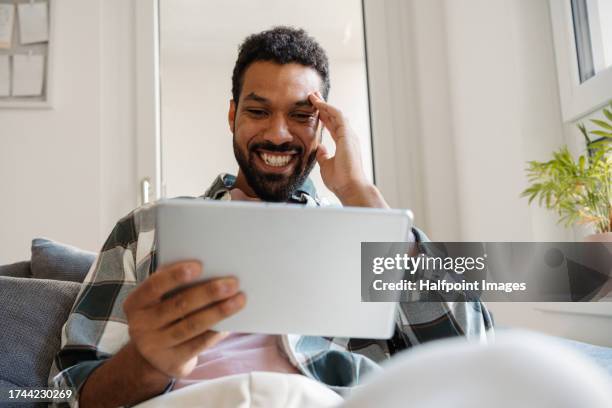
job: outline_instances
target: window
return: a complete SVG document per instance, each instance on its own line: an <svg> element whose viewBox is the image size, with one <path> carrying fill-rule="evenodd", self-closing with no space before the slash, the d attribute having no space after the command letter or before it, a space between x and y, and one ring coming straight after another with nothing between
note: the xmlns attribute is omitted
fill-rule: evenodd
<svg viewBox="0 0 612 408"><path fill-rule="evenodd" d="M561 97L563 117L566 122L577 120L592 112L612 100L612 0L549 0L550 7Z"/></svg>
<svg viewBox="0 0 612 408"><path fill-rule="evenodd" d="M580 80L581 83L589 79L612 65L612 0L572 0L572 13L576 47Z"/></svg>

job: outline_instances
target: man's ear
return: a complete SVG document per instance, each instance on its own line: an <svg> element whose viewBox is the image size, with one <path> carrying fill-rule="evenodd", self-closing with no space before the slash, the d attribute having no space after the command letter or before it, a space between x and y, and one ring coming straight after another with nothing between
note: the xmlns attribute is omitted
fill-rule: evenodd
<svg viewBox="0 0 612 408"><path fill-rule="evenodd" d="M234 127L236 111L236 105L233 99L230 100L230 101L228 113L228 124L231 132L233 133L234 131Z"/></svg>

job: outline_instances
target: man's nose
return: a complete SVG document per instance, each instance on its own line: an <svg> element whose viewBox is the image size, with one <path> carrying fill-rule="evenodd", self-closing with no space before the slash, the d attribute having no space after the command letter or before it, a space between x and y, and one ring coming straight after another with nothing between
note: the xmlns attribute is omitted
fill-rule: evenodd
<svg viewBox="0 0 612 408"><path fill-rule="evenodd" d="M264 139L270 142L279 145L291 141L293 137L290 132L286 120L283 115L276 115L271 118L270 125L266 131L264 137Z"/></svg>

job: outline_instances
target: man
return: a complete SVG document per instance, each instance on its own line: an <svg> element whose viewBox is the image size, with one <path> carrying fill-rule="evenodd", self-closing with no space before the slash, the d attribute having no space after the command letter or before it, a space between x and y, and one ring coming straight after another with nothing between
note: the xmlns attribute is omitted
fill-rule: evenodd
<svg viewBox="0 0 612 408"><path fill-rule="evenodd" d="M56 357L50 375L51 385L74 387L78 392L71 402L78 402L81 407L130 405L194 382L249 370L300 373L340 391L358 384L362 375L378 368L376 364L395 352L432 339L460 335L483 339L492 325L487 311L479 302L448 304L442 302L402 305L393 339L386 341L290 336L262 336L218 333L210 330L217 322L240 311L247 301L235 278L227 277L194 286L169 299L162 300L164 293L206 274L199 263L185 262L169 265L157 265L155 259L154 217L150 206L135 210L117 223L87 277L63 331L62 348ZM320 165L323 181L345 206L388 207L379 190L366 179L362 166L358 140L341 111L326 102L330 86L327 56L319 45L303 31L283 26L248 37L241 46L232 77L232 99L229 107L228 120L239 170L236 177L226 174L219 176L201 198L225 200L258 200L299 203L316 206L322 204L307 178L316 160ZM336 145L335 156L330 155L321 143L322 124L328 129ZM417 230L413 230L413 239L418 241L426 238ZM239 365L232 359L233 355L240 355ZM219 347L232 352L218 353Z"/></svg>

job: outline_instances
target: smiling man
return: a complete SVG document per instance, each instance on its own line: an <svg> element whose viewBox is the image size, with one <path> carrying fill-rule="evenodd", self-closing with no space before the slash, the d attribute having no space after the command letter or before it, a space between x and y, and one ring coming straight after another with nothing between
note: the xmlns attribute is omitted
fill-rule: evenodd
<svg viewBox="0 0 612 408"><path fill-rule="evenodd" d="M323 50L314 43L309 43L310 48L288 47L281 35L282 30L277 30L278 41L286 47L284 57L279 59L278 43L267 41L261 36L254 36L244 43L234 70L232 95L228 118L233 137L233 145L235 156L240 168L235 186L249 196L268 201L289 201L292 195L306 180L315 163L319 161L324 182L338 197L346 205L356 204L352 200L360 201L367 196L377 195L376 206L386 206L376 188L368 183L363 170L356 135L352 134L340 111L325 103L330 88L327 58ZM330 130L334 141L338 144L340 168L335 171L335 160L329 156L321 142L321 129L319 118ZM291 35L287 34L286 41L290 41Z"/></svg>
<svg viewBox="0 0 612 408"><path fill-rule="evenodd" d="M237 106L233 99L230 103L229 118L230 125L233 135L233 148L240 168L235 185L248 195L267 201L287 201L293 192L303 184L314 165L319 139L317 132L318 123L316 111L304 93L310 90L319 90L322 82L318 74L311 69L294 63L283 65L279 65L272 62L262 61L253 63L245 74L246 94Z"/></svg>
<svg viewBox="0 0 612 408"><path fill-rule="evenodd" d="M229 277L194 285L170 298L162 297L167 292L206 275L201 264L185 262L170 265L157 265L155 259L155 227L153 207L140 207L119 221L107 240L86 279L63 331L62 348L56 357L50 375L50 383L55 386L74 387L77 392L70 403L84 407L129 405L202 381L258 371L301 374L341 393L360 383L363 375L378 369L378 364L398 351L433 339L462 335L482 340L491 326L491 317L480 302L401 304L394 335L390 340L342 339L288 335L276 336L213 332L210 327L244 308L247 300L236 279ZM223 172L200 199L277 201L317 206L322 204L308 177L316 161L320 164L323 183L347 206L388 207L379 190L367 180L362 165L358 140L341 111L326 102L330 87L328 61L323 49L303 31L284 26L247 37L241 47L232 78L232 99L229 106L228 119L239 169L237 177ZM336 147L333 157L321 143L322 126L328 129ZM411 238L417 241L427 239L415 228Z"/></svg>
<svg viewBox="0 0 612 408"><path fill-rule="evenodd" d="M260 61L252 64L245 75L246 93L238 106L234 100L230 101L229 121L233 136L233 148L240 168L235 186L249 195L268 201L287 201L295 190L303 184L314 165L318 145L320 141L317 135L318 120L316 112L312 104L304 94L307 90L317 90L321 88L321 77L311 69L294 63L283 65L279 65L272 62Z"/></svg>

